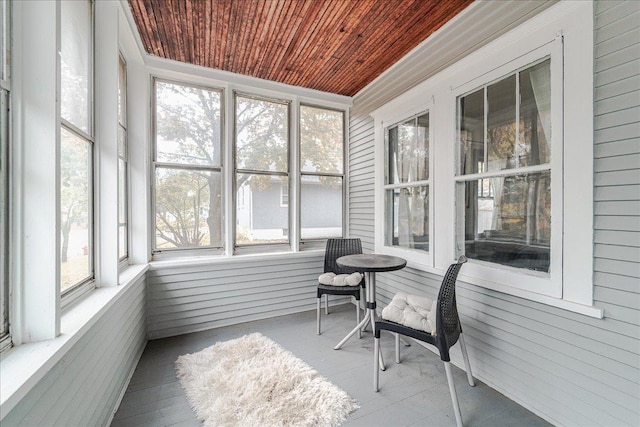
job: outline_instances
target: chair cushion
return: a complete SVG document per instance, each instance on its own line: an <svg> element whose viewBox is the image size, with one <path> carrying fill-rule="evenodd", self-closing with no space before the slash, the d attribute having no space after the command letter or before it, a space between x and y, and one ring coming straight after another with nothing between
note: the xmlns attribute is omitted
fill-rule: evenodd
<svg viewBox="0 0 640 427"><path fill-rule="evenodd" d="M319 283L326 285L335 286L358 286L362 279L362 274L357 272L350 274L337 274L330 272L329 273L325 273L319 276Z"/></svg>
<svg viewBox="0 0 640 427"><path fill-rule="evenodd" d="M389 305L382 310L381 316L383 319L395 322L411 328L427 332L436 336L436 309L437 301L424 297L407 294L403 292L398 292L393 298Z"/></svg>

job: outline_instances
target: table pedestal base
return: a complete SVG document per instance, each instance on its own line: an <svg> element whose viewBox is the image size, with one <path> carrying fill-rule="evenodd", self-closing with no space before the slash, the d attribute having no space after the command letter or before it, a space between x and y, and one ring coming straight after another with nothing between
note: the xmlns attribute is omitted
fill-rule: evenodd
<svg viewBox="0 0 640 427"><path fill-rule="evenodd" d="M335 350L339 350L351 337L363 329L370 323L372 328L372 332L375 333L376 304L375 301L375 272L365 272L366 305L365 316L361 322L334 347ZM382 353L379 353L380 365L380 369L384 371L386 369L383 360Z"/></svg>

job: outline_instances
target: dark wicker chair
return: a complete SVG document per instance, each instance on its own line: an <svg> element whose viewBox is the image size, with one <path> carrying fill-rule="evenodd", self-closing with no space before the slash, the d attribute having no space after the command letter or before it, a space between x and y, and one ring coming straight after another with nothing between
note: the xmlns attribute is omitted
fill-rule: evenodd
<svg viewBox="0 0 640 427"><path fill-rule="evenodd" d="M327 239L324 262L324 273L331 272L338 274L343 274L352 273L352 271L346 271L337 265L336 260L340 257L353 254L362 254L361 240L357 238L350 238L348 239ZM325 313L328 314L328 295L353 296L356 301L356 312L357 324L360 324L360 308L361 290L364 286L365 282L364 277L358 286L334 286L318 283L317 292L317 334L321 334L321 297L325 295ZM361 336L360 330L358 335Z"/></svg>
<svg viewBox="0 0 640 427"><path fill-rule="evenodd" d="M436 305L437 309L436 318L436 336L424 331L418 330L387 320L380 318L375 321L374 358L374 390L379 391L379 357L380 347L379 343L381 330L386 330L395 333L396 363L400 363L399 348L399 336L404 335L432 345L438 348L441 359L444 363L457 425L462 426L463 424L450 366L450 360L449 349L459 340L466 369L468 382L471 387L475 385L470 366L457 309L455 291L455 285L457 277L463 263L467 261L466 257L461 256L457 263L450 265L442 281Z"/></svg>

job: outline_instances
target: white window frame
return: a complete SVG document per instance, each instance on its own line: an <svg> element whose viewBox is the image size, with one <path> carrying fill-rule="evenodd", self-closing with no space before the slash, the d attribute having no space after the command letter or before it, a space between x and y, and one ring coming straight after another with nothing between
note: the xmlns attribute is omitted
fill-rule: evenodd
<svg viewBox="0 0 640 427"><path fill-rule="evenodd" d="M119 213L121 207L118 205L118 252L120 247L120 235L119 231L121 225L126 227L125 239L125 255L121 258L119 252L118 255L119 268L124 268L129 264L130 244L131 239L130 212L130 194L129 185L130 177L128 131L128 98L127 93L128 89L127 72L127 62L121 51L119 54L119 66L118 77L120 77L120 72L121 66L124 71L124 87L119 89L123 91L122 122L119 115L118 123L119 129L124 131L124 151L123 155L118 148L118 169L119 167L119 160L123 160L125 167L125 179L124 188L118 187L118 196L120 196L120 191L124 192L125 223L120 223ZM120 132L118 132L118 139L120 136ZM120 201L120 197L118 197L118 204ZM120 84L120 79L117 80ZM118 145L121 143L118 140Z"/></svg>
<svg viewBox="0 0 640 427"><path fill-rule="evenodd" d="M63 129L86 142L89 146L89 157L91 161L88 173L88 217L89 231L88 254L89 276L82 280L61 291L61 307L65 308L96 287L95 279L97 262L96 258L97 250L96 237L97 233L96 214L96 176L97 164L96 153L97 149L95 136L96 132L95 78L96 72L95 68L96 46L96 20L94 0L85 0L90 3L91 11L90 23L91 31L89 67L89 77L88 98L90 111L88 113L88 133L82 130L62 117L62 113L60 111L60 124L58 132L61 133ZM64 31L60 22L60 32ZM61 257L57 262L61 265ZM61 72L58 79L62 79Z"/></svg>
<svg viewBox="0 0 640 427"><path fill-rule="evenodd" d="M0 244L0 290L2 294L0 310L0 353L11 348L12 342L10 330L9 313L10 308L9 301L11 293L9 270L10 257L9 244L9 217L11 202L9 198L9 163L11 134L10 129L11 117L10 106L11 84L10 68L8 61L11 50L10 38L11 30L11 3L7 0L2 0L0 5L1 11L0 15L2 36L0 71L0 95L3 99L0 103L3 107L0 111L4 118L6 129L0 129L6 142L6 146L0 146L0 169L2 186L0 188L0 198L3 202L0 206L0 227L3 238Z"/></svg>
<svg viewBox="0 0 640 427"><path fill-rule="evenodd" d="M223 253L225 240L224 229L225 172L225 159L224 155L225 147L224 133L225 121L225 89L211 85L201 84L197 82L190 82L182 79L166 78L154 75L151 78L151 107L152 115L151 120L152 124L151 143L152 164L150 181L151 185L151 205L149 223L152 253L154 259L161 259L179 256L197 256ZM221 225L223 232L220 246L211 245L194 247L157 248L155 235L156 231L156 210L157 206L156 197L157 192L156 183L156 169L161 167L191 171L201 170L220 173L222 202L222 218ZM195 88L219 93L221 117L220 130L220 166L200 165L191 165L157 161L157 86L158 82L180 86Z"/></svg>
<svg viewBox="0 0 640 427"><path fill-rule="evenodd" d="M479 174L456 175L454 180L457 184L476 179L489 174L493 177L520 175L528 172L551 171L552 200L551 209L550 274L471 259L465 269L465 274L474 277L480 277L491 282L507 284L512 287L558 298L562 298L562 211L563 190L561 185L563 178L563 98L563 72L562 37L558 36L553 40L526 54L484 73L479 77L454 88L451 92L457 103L458 98L492 84L545 59L550 58L551 78L551 163ZM464 215L456 206L456 256L464 254L464 249L459 241L460 235L464 233ZM459 168L459 145L457 137L455 143L456 170ZM456 194L456 202L464 198L464 194ZM464 188L461 186L454 191L464 192ZM456 134L458 127L456 111Z"/></svg>
<svg viewBox="0 0 640 427"><path fill-rule="evenodd" d="M376 162L375 187L375 249L378 253L402 257L407 260L410 265L426 271L432 270L434 266L435 241L434 236L434 214L435 210L434 195L434 124L432 110L434 110L434 96L430 95L422 99L415 99L411 92L402 97L397 102L393 102L374 113L374 118L378 117L375 129L376 147L375 158ZM386 191L393 188L413 186L429 185L429 251L386 245ZM429 179L425 181L418 181L407 184L386 184L388 145L388 129L405 121L429 113ZM399 104L404 104L401 108Z"/></svg>
<svg viewBox="0 0 640 427"><path fill-rule="evenodd" d="M294 223L292 212L294 208L290 199L287 205L287 220L288 232L287 241L272 243L259 243L237 244L237 225L236 219L237 211L237 194L239 189L237 185L237 175L243 174L279 177L286 181L290 198L292 193L292 159L295 151L292 147L297 146L298 140L293 141L294 128L298 129L297 117L293 117L292 112L294 108L292 100L285 98L272 97L241 91L233 91L233 106L232 110L234 130L232 135L233 159L233 183L231 189L233 200L232 243L231 254L245 254L269 252L275 250L291 250L294 244L292 229ZM239 168L237 164L237 157L236 153L237 139L236 123L237 119L237 101L238 97L273 103L286 106L287 110L287 171L273 171ZM283 207L282 198L279 197L280 206ZM253 210L253 201L249 208ZM279 196L283 195L279 190Z"/></svg>
<svg viewBox="0 0 640 427"><path fill-rule="evenodd" d="M456 228L455 187L457 178L456 97L547 57L552 56L552 68L562 64L562 69L554 68L552 78L562 75L562 97L551 102L562 105L560 112L552 106L553 135L552 152L552 185L554 189L552 204L552 270L549 278L530 271L472 261L466 264L460 276L460 281L595 317L602 317L602 310L593 306L593 40L593 4L589 2L560 2L430 78L372 113L375 120L375 154L376 166L375 207L376 217L375 240L377 252L403 255L384 246L384 195L381 175L384 170L384 127L422 109L430 109L433 135L430 142L430 155L437 160L431 170L434 190L432 199L434 232L431 245L434 263L416 262L407 256L408 266L441 275L456 257ZM552 89L552 98L560 93Z"/></svg>
<svg viewBox="0 0 640 427"><path fill-rule="evenodd" d="M382 238L383 244L383 252L388 254L402 257L414 263L431 267L433 266L433 243L432 239L433 233L433 212L434 208L433 199L433 158L431 149L433 138L431 115L430 109L434 106L429 104L429 108L418 112L389 124L384 124L384 165L383 202L384 206ZM393 189L415 187L428 186L429 214L429 251L389 245L387 244L388 210L386 198L386 192ZM399 125L409 120L415 120L419 117L426 114L429 116L429 127L428 132L429 154L428 158L429 166L429 176L427 180L414 181L405 183L399 183L391 184L387 182L389 173L389 142L388 134L390 129Z"/></svg>
<svg viewBox="0 0 640 427"><path fill-rule="evenodd" d="M312 238L302 239L302 198L301 194L303 177L308 176L319 177L323 176L336 178L340 178L342 182L342 209L341 216L342 220L341 227L342 230L341 235L343 238L346 234L346 205L347 201L346 196L346 187L347 183L346 174L347 165L346 161L347 157L347 137L346 133L347 119L347 112L343 109L334 108L310 103L299 103L297 121L298 132L301 132L300 127L300 123L301 111L303 107L322 109L342 113L343 121L343 127L342 131L343 141L343 164L341 173L327 172L306 172L302 170L303 162L300 146L301 142L301 138L299 133L296 140L298 145L297 147L299 171L299 185L300 191L297 195L298 202L297 204L298 208L296 213L298 226L297 234L299 237L300 248L305 247L309 249L320 248L324 249L324 242L330 237L318 238Z"/></svg>

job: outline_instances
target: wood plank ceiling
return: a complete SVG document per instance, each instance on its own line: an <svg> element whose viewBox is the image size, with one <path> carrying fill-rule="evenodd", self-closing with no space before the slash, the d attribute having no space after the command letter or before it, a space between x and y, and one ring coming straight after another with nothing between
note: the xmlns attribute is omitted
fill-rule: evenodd
<svg viewBox="0 0 640 427"><path fill-rule="evenodd" d="M249 76L349 96L353 96L416 46L470 4L474 0L128 0L146 52L152 55Z"/></svg>

